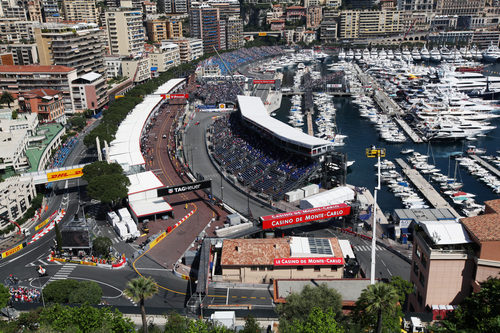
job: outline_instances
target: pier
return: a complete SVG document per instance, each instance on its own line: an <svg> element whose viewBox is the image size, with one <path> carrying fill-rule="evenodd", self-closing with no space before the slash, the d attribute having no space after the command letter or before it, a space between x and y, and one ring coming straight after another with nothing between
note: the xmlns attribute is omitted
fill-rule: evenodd
<svg viewBox="0 0 500 333"><path fill-rule="evenodd" d="M307 121L307 131L308 135L313 136L314 136L313 126L312 117L312 112L308 112L306 113Z"/></svg>
<svg viewBox="0 0 500 333"><path fill-rule="evenodd" d="M422 143L423 141L423 139L416 133L413 130L405 121L399 118L395 117L394 119L397 124L401 127L414 143Z"/></svg>
<svg viewBox="0 0 500 333"><path fill-rule="evenodd" d="M325 92L329 95L333 97L348 97L352 96L352 93L348 92ZM284 96L303 95L307 92L301 91L288 91L286 92L282 92L283 97Z"/></svg>
<svg viewBox="0 0 500 333"><path fill-rule="evenodd" d="M480 157L476 155L470 154L469 157L470 157L476 161L489 171L495 175L496 177L500 178L500 170L499 170L490 164Z"/></svg>
<svg viewBox="0 0 500 333"><path fill-rule="evenodd" d="M422 194L427 200L434 208L445 208L449 210L452 214L458 218L460 215L434 188L431 184L429 184L421 174L417 170L412 168L405 162L400 158L396 158L396 162L401 166L403 172Z"/></svg>

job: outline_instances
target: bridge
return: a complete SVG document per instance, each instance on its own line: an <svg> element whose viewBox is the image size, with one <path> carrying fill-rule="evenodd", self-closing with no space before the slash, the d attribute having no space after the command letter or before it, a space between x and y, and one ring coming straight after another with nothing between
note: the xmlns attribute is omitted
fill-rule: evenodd
<svg viewBox="0 0 500 333"><path fill-rule="evenodd" d="M83 167L88 164L80 164L71 166L56 168L32 172L21 174L21 177L29 178L33 178L34 184L35 185L45 184L70 179L79 178L83 176Z"/></svg>
<svg viewBox="0 0 500 333"><path fill-rule="evenodd" d="M410 33L406 35L404 33L396 35L391 35L379 37L363 38L356 39L352 40L352 44L356 45L357 44L369 44L382 45L380 44L389 45L398 45L404 42L426 42L429 32L423 31L425 32L420 32Z"/></svg>

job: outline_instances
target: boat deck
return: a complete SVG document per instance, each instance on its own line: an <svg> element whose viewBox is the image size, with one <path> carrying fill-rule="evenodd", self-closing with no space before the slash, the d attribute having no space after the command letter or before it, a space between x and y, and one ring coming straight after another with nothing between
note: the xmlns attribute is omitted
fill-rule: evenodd
<svg viewBox="0 0 500 333"><path fill-rule="evenodd" d="M394 119L398 124L412 140L415 143L422 143L423 141L423 139L416 133L413 130L403 119L400 119L395 117Z"/></svg>
<svg viewBox="0 0 500 333"><path fill-rule="evenodd" d="M477 155L470 154L469 157L473 159L479 163L489 171L495 175L496 177L500 178L500 170L499 170L493 166Z"/></svg>
<svg viewBox="0 0 500 333"><path fill-rule="evenodd" d="M455 217L460 217L460 214L438 193L431 184L428 183L418 170L412 168L404 161L400 158L396 158L396 162L401 166L403 172L429 202L434 208L445 208L449 210Z"/></svg>

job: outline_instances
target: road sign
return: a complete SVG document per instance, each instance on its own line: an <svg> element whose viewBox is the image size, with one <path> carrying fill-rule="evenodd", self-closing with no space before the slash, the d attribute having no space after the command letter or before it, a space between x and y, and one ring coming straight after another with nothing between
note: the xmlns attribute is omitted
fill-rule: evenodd
<svg viewBox="0 0 500 333"><path fill-rule="evenodd" d="M386 155L386 149L384 148L380 149L374 148L367 148L366 151L366 156L369 158L374 158L379 156L381 157L385 157Z"/></svg>

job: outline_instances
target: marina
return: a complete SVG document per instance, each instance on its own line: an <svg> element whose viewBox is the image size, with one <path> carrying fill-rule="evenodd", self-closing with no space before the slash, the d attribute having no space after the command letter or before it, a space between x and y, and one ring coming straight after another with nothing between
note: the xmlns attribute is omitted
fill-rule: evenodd
<svg viewBox="0 0 500 333"><path fill-rule="evenodd" d="M476 161L489 171L495 175L496 177L500 178L500 170L499 170L487 162L479 156L473 154L469 157Z"/></svg>
<svg viewBox="0 0 500 333"><path fill-rule="evenodd" d="M407 163L400 158L396 158L396 162L401 166L403 172L408 178L412 182L431 205L435 208L445 208L451 211L455 217L460 217L460 214L436 191L432 185L428 183L425 179L416 169L412 169Z"/></svg>

